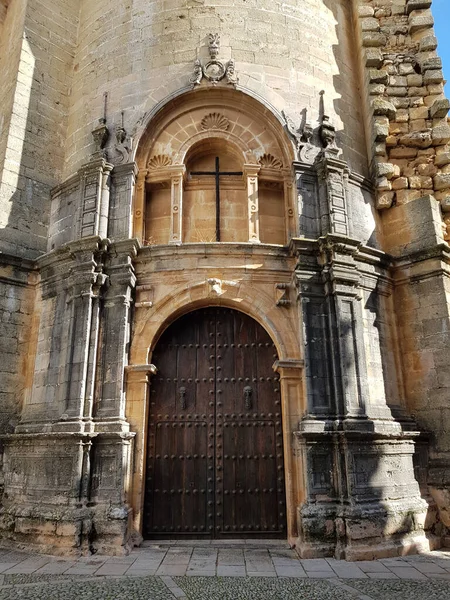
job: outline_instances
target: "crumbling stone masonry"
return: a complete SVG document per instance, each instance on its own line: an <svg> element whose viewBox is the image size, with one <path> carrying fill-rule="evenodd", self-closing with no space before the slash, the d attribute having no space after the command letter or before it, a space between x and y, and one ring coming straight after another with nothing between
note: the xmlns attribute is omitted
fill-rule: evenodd
<svg viewBox="0 0 450 600"><path fill-rule="evenodd" d="M450 126L429 0L296 0L290 4L261 0L243 2L135 0L0 0L0 428L2 456L0 526L1 543L31 547L55 553L124 552L150 535L230 538L283 535L302 557L326 556L354 560L397 555L450 545ZM211 315L211 306L260 324L228 335L245 337L262 328L273 342L273 371L256 377L263 352L260 338L229 344ZM167 348L165 332L176 331L181 340L194 310L198 336ZM277 492L277 515L265 514L266 499ZM240 524L247 502L257 521ZM258 408L264 394L272 412ZM234 390L224 407L223 390Z"/></svg>

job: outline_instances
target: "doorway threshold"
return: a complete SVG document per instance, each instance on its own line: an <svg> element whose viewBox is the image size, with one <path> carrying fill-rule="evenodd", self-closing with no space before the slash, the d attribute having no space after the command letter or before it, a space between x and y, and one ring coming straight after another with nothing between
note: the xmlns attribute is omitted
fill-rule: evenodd
<svg viewBox="0 0 450 600"><path fill-rule="evenodd" d="M219 540L203 539L165 539L161 540L154 539L150 540L144 540L139 547L144 548L167 547L167 546L200 547L235 548L286 548L290 548L287 539L232 539L228 540L224 539Z"/></svg>

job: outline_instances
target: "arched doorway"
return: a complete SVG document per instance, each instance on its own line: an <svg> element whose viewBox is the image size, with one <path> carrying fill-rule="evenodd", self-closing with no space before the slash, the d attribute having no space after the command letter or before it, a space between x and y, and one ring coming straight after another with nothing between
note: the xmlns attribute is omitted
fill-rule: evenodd
<svg viewBox="0 0 450 600"><path fill-rule="evenodd" d="M266 331L255 321L243 313L223 307L211 307L188 313L173 323L162 335L152 356L159 372L151 381L143 531L144 537L153 538L186 536L214 538L259 537L286 537L286 509L283 454L283 441L279 376L273 372L272 366L277 357L275 346Z"/></svg>

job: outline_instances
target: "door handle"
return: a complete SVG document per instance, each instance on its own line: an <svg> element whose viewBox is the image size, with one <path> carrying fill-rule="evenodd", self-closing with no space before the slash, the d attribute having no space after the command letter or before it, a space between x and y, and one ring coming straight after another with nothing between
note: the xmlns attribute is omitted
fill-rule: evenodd
<svg viewBox="0 0 450 600"><path fill-rule="evenodd" d="M186 395L186 389L185 387L181 387L180 389L179 387L179 395L181 410L185 410L187 406Z"/></svg>
<svg viewBox="0 0 450 600"><path fill-rule="evenodd" d="M253 389L249 386L245 386L243 390L245 405L246 410L251 410L253 405L252 397L253 393Z"/></svg>

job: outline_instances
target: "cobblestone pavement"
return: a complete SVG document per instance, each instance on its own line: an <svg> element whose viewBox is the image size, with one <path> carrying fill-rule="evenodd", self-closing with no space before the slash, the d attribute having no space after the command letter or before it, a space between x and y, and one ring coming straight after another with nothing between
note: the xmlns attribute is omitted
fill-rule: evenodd
<svg viewBox="0 0 450 600"><path fill-rule="evenodd" d="M331 559L300 560L295 553L280 542L268 541L255 543L243 541L239 543L195 543L191 542L149 543L125 557L96 556L67 559L0 549L0 600L18 599L27 600L171 600L178 598L189 600L263 600L267 599L294 600L450 600L450 552L435 552L424 555L384 559L372 562L348 562Z"/></svg>

